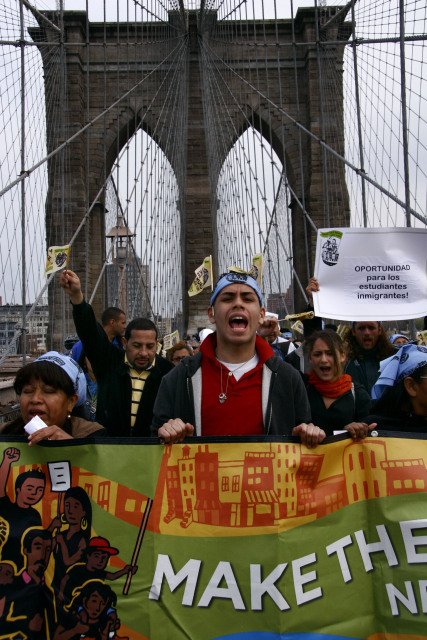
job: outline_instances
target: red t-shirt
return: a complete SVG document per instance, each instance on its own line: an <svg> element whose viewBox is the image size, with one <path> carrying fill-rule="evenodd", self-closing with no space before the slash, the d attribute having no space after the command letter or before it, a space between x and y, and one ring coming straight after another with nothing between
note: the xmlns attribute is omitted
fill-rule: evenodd
<svg viewBox="0 0 427 640"><path fill-rule="evenodd" d="M203 355L202 362L202 407L201 411L202 431L202 436L235 435L239 436L248 435L263 435L262 398L262 366L267 359L275 354L266 341L257 336L255 346L259 361L255 368L245 373L237 382L233 376L228 376L229 370L218 362L215 356L216 340L216 333L209 335L203 342L200 349ZM221 374L222 376L222 390L225 394L228 379L227 398L224 403L220 403L219 398L221 391Z"/></svg>

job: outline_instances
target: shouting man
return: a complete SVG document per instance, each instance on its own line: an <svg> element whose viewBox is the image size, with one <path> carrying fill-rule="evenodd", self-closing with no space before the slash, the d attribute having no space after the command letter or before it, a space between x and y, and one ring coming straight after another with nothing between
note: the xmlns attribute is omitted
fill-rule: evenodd
<svg viewBox="0 0 427 640"><path fill-rule="evenodd" d="M265 314L261 292L255 280L247 274L230 272L220 277L213 292L208 310L209 321L216 325L216 330L203 341L199 353L190 358L186 358L162 381L155 404L152 432L168 443L178 442L194 433L205 436L232 435L238 436L257 435L298 435L307 446L314 446L325 437L324 432L310 423L310 410L304 386L300 375L294 368L275 356L269 344L257 334L257 328Z"/></svg>

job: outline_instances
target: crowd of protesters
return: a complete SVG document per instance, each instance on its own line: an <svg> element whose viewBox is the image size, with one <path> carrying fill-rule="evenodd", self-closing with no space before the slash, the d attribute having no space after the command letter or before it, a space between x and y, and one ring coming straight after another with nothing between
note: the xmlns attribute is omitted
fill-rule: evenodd
<svg viewBox="0 0 427 640"><path fill-rule="evenodd" d="M105 309L99 325L90 305L85 301L77 274L65 269L58 282L70 299L77 335L68 337L66 355L50 352L19 372L14 385L21 401L21 417L3 428L5 433L22 433L26 423L36 416L44 419L45 428L29 436L31 445L44 438L62 439L93 434L117 437L159 437L166 443L180 441L191 435L298 435L304 444L313 447L338 431L347 430L355 440L362 438L380 423L382 428L424 429L426 421L422 402L413 406L411 393L415 387L418 396L427 396L423 373L427 360L427 347L413 343L406 334L396 333L388 336L380 321L359 321L339 332L334 324L325 325L320 318L305 319L303 342L294 339L289 327L280 327L278 316L265 310L259 285L250 275L228 272L220 277L213 291L207 314L210 326L196 335L187 335L165 352L154 322L145 318L136 318L127 323L124 311L116 307ZM405 365L404 370L414 382L410 393L398 375L385 385L377 385L391 369L385 365L390 359L395 364L400 356L404 363L416 360L417 366ZM404 387L399 395L399 409L378 422L378 408L385 407L380 394L396 384ZM306 289L311 310L313 293L319 290L319 283L312 277ZM54 401L59 411L52 410L51 388L60 398ZM407 420L405 411L420 417L419 421Z"/></svg>

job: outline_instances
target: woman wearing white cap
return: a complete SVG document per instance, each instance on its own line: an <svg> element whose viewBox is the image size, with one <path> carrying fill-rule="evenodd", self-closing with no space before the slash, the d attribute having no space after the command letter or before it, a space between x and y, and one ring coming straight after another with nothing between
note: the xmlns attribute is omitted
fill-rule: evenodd
<svg viewBox="0 0 427 640"><path fill-rule="evenodd" d="M99 423L87 421L72 414L73 410L84 403L86 399L86 382L84 374L79 365L72 358L54 351L50 351L33 362L26 365L18 371L14 384L14 388L20 399L21 415L15 420L6 424L3 430L3 434L24 434L24 428L33 418L38 417L46 425L28 436L30 446L43 439L56 440L86 437L94 433L101 436L104 429Z"/></svg>

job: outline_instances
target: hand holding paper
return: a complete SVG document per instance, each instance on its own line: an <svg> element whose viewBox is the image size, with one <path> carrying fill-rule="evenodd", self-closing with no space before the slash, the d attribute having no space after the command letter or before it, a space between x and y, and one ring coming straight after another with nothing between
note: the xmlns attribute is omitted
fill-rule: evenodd
<svg viewBox="0 0 427 640"><path fill-rule="evenodd" d="M48 426L40 417L36 415L24 426L25 431L30 435L31 435L37 432L38 430L46 428Z"/></svg>

